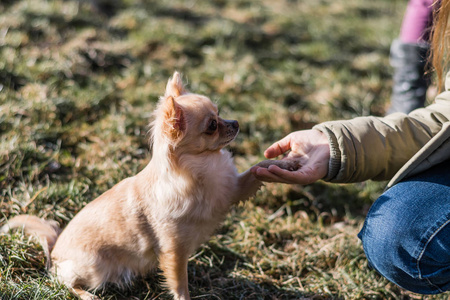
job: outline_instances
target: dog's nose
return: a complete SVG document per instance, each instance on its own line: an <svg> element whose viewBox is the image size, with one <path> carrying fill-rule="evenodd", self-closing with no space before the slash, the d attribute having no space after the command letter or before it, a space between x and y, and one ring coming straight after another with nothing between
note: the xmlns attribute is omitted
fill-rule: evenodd
<svg viewBox="0 0 450 300"><path fill-rule="evenodd" d="M240 128L239 127L239 125L238 121L234 120L230 123L232 123L232 127L236 129Z"/></svg>

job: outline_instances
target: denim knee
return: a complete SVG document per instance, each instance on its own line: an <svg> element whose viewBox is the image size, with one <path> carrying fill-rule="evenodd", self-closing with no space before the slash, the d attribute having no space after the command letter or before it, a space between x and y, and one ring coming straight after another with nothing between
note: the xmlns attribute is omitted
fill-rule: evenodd
<svg viewBox="0 0 450 300"><path fill-rule="evenodd" d="M448 187L436 186L437 183L412 180L399 183L383 194L373 205L368 214L364 225L359 235L365 252L370 265L382 275L399 286L414 292L424 294L435 294L450 290L450 194Z"/></svg>

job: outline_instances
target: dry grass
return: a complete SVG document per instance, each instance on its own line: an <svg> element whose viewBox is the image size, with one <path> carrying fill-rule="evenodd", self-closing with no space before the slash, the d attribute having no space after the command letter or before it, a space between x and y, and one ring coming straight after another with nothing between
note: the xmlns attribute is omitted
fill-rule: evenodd
<svg viewBox="0 0 450 300"><path fill-rule="evenodd" d="M211 0L184 0L168 1L132 0L96 1L98 7L87 1L63 0L2 0L0 8L0 222L21 212L58 220L63 226L87 203L122 179L139 171L149 160L147 126L151 113L167 79L175 69L185 74L191 90L208 95L220 105L222 116L240 121L242 131L231 147L238 167L242 171L262 158L262 152L269 144L296 129L309 128L321 121L372 114L383 115L390 94L391 76L388 60L390 42L397 35L406 2L398 0L303 1L297 0ZM383 183L370 182L352 185L332 185L320 182L306 187L268 184L253 200L234 208L217 234L193 256L189 264L190 290L195 299L421 299L419 295L408 293L389 283L368 268L357 234L368 208L383 189ZM71 297L66 289L46 276L42 251L34 242L19 234L0 237L0 299L66 299ZM162 277L157 273L138 280L126 291L110 287L97 293L107 299L170 299L167 291L161 287ZM445 295L423 299L447 299Z"/></svg>

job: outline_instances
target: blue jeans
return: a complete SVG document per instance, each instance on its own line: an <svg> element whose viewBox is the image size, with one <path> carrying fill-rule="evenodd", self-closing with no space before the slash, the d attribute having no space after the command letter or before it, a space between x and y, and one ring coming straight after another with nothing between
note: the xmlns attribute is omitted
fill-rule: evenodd
<svg viewBox="0 0 450 300"><path fill-rule="evenodd" d="M450 160L449 160L424 172L400 182L381 195L370 209L362 229L358 236L362 241L363 247L370 265L386 278L403 288L420 294L435 294L450 290Z"/></svg>

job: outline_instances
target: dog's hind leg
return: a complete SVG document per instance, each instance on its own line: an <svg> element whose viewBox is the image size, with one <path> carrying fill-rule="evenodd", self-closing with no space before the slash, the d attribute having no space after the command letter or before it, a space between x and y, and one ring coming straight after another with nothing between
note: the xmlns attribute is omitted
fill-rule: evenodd
<svg viewBox="0 0 450 300"><path fill-rule="evenodd" d="M87 291L81 288L84 287L89 286L86 281L78 276L80 268L76 267L76 263L72 260L66 260L62 262L55 262L55 263L50 270L50 272L55 279L59 282L65 285L73 295L82 300L100 300L100 298ZM88 278L90 273L86 272L84 278ZM87 271L87 267L80 269ZM98 282L97 284L93 284L93 286L98 286L99 284Z"/></svg>
<svg viewBox="0 0 450 300"><path fill-rule="evenodd" d="M89 291L84 290L77 286L70 289L71 292L77 297L82 300L101 300L101 298L88 292Z"/></svg>

